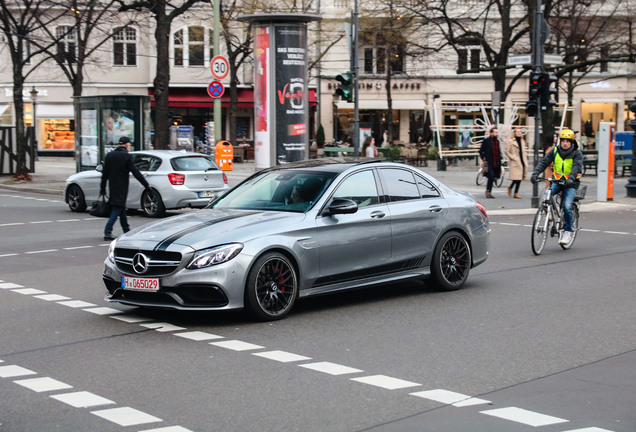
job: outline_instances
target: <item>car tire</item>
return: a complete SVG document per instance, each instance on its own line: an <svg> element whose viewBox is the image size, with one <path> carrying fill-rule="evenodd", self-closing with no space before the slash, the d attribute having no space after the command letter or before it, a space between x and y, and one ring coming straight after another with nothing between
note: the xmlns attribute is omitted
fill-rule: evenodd
<svg viewBox="0 0 636 432"><path fill-rule="evenodd" d="M284 318L291 310L298 296L298 277L294 266L286 256L280 253L272 252L259 257L251 268L248 276L245 294L245 304L252 316L262 321L271 321Z"/></svg>
<svg viewBox="0 0 636 432"><path fill-rule="evenodd" d="M68 203L69 209L73 212L82 212L86 210L87 206L84 193L80 187L77 184L73 184L68 187L67 194L66 198Z"/></svg>
<svg viewBox="0 0 636 432"><path fill-rule="evenodd" d="M460 289L464 284L468 277L471 265L471 250L465 238L458 231L451 231L444 234L436 245L431 265L431 274L435 285L439 290L446 291L451 291Z"/></svg>
<svg viewBox="0 0 636 432"><path fill-rule="evenodd" d="M152 189L152 192L146 191L143 192L141 200L141 209L147 217L155 218L159 218L164 216L166 212L165 206L163 202L160 194L156 190Z"/></svg>

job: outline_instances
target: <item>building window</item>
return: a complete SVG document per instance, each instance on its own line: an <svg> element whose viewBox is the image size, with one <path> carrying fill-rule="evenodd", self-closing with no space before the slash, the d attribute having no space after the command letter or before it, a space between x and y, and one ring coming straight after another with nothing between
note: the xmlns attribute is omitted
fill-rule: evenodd
<svg viewBox="0 0 636 432"><path fill-rule="evenodd" d="M173 35L173 50L174 66L192 67L201 67L209 63L213 56L212 35L212 30L199 26L189 26L176 31Z"/></svg>
<svg viewBox="0 0 636 432"><path fill-rule="evenodd" d="M470 70L473 71L478 71L480 67L480 54L481 50L479 46L474 46L466 45L458 49L458 71L463 72Z"/></svg>
<svg viewBox="0 0 636 432"><path fill-rule="evenodd" d="M113 43L114 65L119 66L136 66L137 33L135 29L130 27L123 27L115 30L113 37Z"/></svg>
<svg viewBox="0 0 636 432"><path fill-rule="evenodd" d="M57 61L61 63L75 63L77 56L77 37L76 28L72 26L59 26L56 28L57 46Z"/></svg>
<svg viewBox="0 0 636 432"><path fill-rule="evenodd" d="M361 36L361 48L363 68L365 74L372 75L382 75L386 73L387 65L390 65L392 73L399 73L404 72L404 60L405 44L403 41L395 42L388 42L383 35L369 32L364 32Z"/></svg>
<svg viewBox="0 0 636 432"><path fill-rule="evenodd" d="M602 46L600 50L600 55L601 59L606 59L609 55L610 51L608 46ZM609 71L608 62L603 60L600 64L600 72L602 73L606 73Z"/></svg>

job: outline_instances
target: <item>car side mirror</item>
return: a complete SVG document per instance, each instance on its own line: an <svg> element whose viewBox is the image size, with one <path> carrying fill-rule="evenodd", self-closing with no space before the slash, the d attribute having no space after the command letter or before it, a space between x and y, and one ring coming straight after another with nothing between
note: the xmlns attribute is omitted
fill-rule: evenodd
<svg viewBox="0 0 636 432"><path fill-rule="evenodd" d="M103 172L103 164L98 164L100 165L97 165L95 169L97 170L95 171L102 172Z"/></svg>
<svg viewBox="0 0 636 432"><path fill-rule="evenodd" d="M323 214L327 216L331 215L344 214L352 214L358 212L358 206L356 202L352 200L346 199L334 199L329 205Z"/></svg>

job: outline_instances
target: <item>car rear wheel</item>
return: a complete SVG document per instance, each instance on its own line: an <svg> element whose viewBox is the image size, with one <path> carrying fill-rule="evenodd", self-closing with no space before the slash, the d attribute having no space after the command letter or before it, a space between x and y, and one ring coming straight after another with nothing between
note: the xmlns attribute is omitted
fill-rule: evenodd
<svg viewBox="0 0 636 432"><path fill-rule="evenodd" d="M152 189L150 193L147 189L142 195L141 202L142 210L147 217L155 218L164 217L166 210L160 194L156 190Z"/></svg>
<svg viewBox="0 0 636 432"><path fill-rule="evenodd" d="M258 259L252 267L249 273L245 295L245 302L252 315L261 320L268 321L280 319L286 316L294 304L298 294L298 278L294 267L287 257L279 253L268 253Z"/></svg>
<svg viewBox="0 0 636 432"><path fill-rule="evenodd" d="M437 288L444 291L450 291L460 289L468 278L471 264L471 253L469 245L463 236L459 232L452 231L443 235L436 247L434 253L431 266L431 273L434 281Z"/></svg>
<svg viewBox="0 0 636 432"><path fill-rule="evenodd" d="M73 212L82 212L86 210L87 206L85 199L84 193L78 185L72 184L74 185L70 185L67 191L67 200L69 208Z"/></svg>

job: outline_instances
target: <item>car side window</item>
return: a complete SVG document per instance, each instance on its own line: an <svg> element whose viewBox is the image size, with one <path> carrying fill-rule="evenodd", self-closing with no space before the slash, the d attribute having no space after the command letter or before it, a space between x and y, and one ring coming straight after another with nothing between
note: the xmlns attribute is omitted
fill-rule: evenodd
<svg viewBox="0 0 636 432"><path fill-rule="evenodd" d="M355 201L359 207L363 207L380 203L375 177L372 170L366 170L364 171L358 172L346 178L338 187L334 193L333 198L336 199L347 199Z"/></svg>
<svg viewBox="0 0 636 432"><path fill-rule="evenodd" d="M154 156L141 154L135 154L134 157L134 163L138 170L143 171L156 171L160 164L160 160Z"/></svg>
<svg viewBox="0 0 636 432"><path fill-rule="evenodd" d="M415 175L416 180L419 191L422 198L430 198L439 197L440 195L439 191L427 180L419 175Z"/></svg>
<svg viewBox="0 0 636 432"><path fill-rule="evenodd" d="M393 202L417 199L421 198L419 190L413 175L410 171L394 168L385 168L379 170L387 202Z"/></svg>

